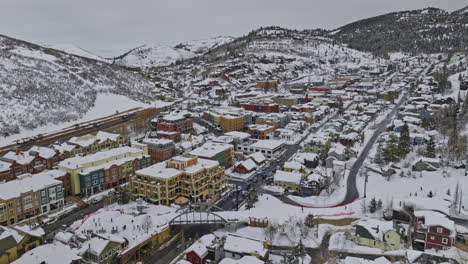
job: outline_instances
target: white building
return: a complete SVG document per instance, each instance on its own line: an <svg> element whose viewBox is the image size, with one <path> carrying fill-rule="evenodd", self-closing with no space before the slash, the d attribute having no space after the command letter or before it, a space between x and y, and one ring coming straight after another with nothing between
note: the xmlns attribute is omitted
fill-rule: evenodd
<svg viewBox="0 0 468 264"><path fill-rule="evenodd" d="M242 144L237 146L237 150L246 154L251 154L256 152L260 152L261 153L268 159L273 159L281 155L285 145L283 141L275 140L259 140L252 144L248 143Z"/></svg>

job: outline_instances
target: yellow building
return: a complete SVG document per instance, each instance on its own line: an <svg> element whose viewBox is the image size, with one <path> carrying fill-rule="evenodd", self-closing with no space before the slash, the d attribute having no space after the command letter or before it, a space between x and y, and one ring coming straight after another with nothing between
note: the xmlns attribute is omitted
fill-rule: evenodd
<svg viewBox="0 0 468 264"><path fill-rule="evenodd" d="M16 205L16 198L5 199L5 200L0 198L0 225L9 225L17 222Z"/></svg>
<svg viewBox="0 0 468 264"><path fill-rule="evenodd" d="M135 198L143 198L152 203L159 204L169 205L174 202L182 204L190 200L195 201L203 201L214 198L222 193L227 182L227 178L224 173L224 170L217 161L198 158L195 156L185 155L175 157L167 161L159 163L136 172L136 176L132 177L130 181L131 190Z"/></svg>
<svg viewBox="0 0 468 264"><path fill-rule="evenodd" d="M28 251L36 247L40 246L41 242L41 238L26 233L15 228L4 227L0 227L0 264L7 264L13 262L23 254Z"/></svg>
<svg viewBox="0 0 468 264"><path fill-rule="evenodd" d="M81 190L80 173L84 172L87 168L94 167L108 163L114 160L117 160L129 157L136 157L146 155L148 155L148 149L146 145L138 144L134 147L130 147L126 146L99 152L82 157L80 156L67 159L59 163L59 169L67 172L70 174L72 193L72 195L80 194ZM99 181L105 176L101 175L97 175L97 178L92 180Z"/></svg>
<svg viewBox="0 0 468 264"><path fill-rule="evenodd" d="M396 250L400 249L401 243L401 235L399 234L404 234L404 228L398 225L394 225L392 221L384 221L376 219L369 219L362 219L356 222L355 225L356 230L355 232L355 236L353 239L358 245L377 248L387 251L388 250Z"/></svg>
<svg viewBox="0 0 468 264"><path fill-rule="evenodd" d="M124 146L128 145L129 141L127 137L119 134L110 133L102 131L100 131L95 135L89 134L78 137L73 137L66 143L71 146L70 151L71 156L74 156L78 154L87 155L95 153L103 150L115 148Z"/></svg>
<svg viewBox="0 0 468 264"><path fill-rule="evenodd" d="M220 117L220 126L224 133L225 132L237 131L241 131L243 130L245 125L244 116L242 115L225 115Z"/></svg>
<svg viewBox="0 0 468 264"><path fill-rule="evenodd" d="M300 192L301 188L300 188L303 177L302 173L294 172L289 172L278 170L277 170L274 176L274 185L277 186L281 187L286 190L289 191Z"/></svg>
<svg viewBox="0 0 468 264"><path fill-rule="evenodd" d="M278 87L278 81L276 80L267 80L263 81L257 81L257 88L264 89L274 89Z"/></svg>

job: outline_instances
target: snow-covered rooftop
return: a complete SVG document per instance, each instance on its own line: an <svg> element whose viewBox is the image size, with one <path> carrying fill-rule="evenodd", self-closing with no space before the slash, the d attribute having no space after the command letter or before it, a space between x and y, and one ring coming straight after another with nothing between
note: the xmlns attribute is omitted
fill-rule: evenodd
<svg viewBox="0 0 468 264"><path fill-rule="evenodd" d="M268 149L272 150L282 146L284 145L284 142L279 140L258 140L258 141L251 145L251 147L256 148Z"/></svg>
<svg viewBox="0 0 468 264"><path fill-rule="evenodd" d="M256 254L265 258L267 251L262 242L257 240L231 235L227 235L224 245L224 250L227 251L235 253L244 254Z"/></svg>
<svg viewBox="0 0 468 264"><path fill-rule="evenodd" d="M78 249L72 249L68 246L64 245L60 243L55 243L53 244L48 244L42 245L24 253L21 257L12 263L17 264L31 264L36 263L59 264L69 264L81 259L81 258L78 254Z"/></svg>
<svg viewBox="0 0 468 264"><path fill-rule="evenodd" d="M278 170L275 173L274 178L274 182L280 182L294 184L298 185L301 183L303 176L301 173L293 172L289 172Z"/></svg>
<svg viewBox="0 0 468 264"><path fill-rule="evenodd" d="M142 153L143 155L143 150L138 148L134 148L126 146L121 147L108 150L99 152L85 156L81 157L79 156L63 160L59 165L69 169L76 169L81 167L89 163L95 162L112 158L121 155L129 153Z"/></svg>
<svg viewBox="0 0 468 264"><path fill-rule="evenodd" d="M224 143L208 142L205 143L205 144L198 148L197 148L189 153L193 155L201 157L212 158L221 152L223 152L234 148L233 145Z"/></svg>
<svg viewBox="0 0 468 264"><path fill-rule="evenodd" d="M12 199L13 198L20 197L21 193L24 193L32 191L38 191L52 185L62 184L62 182L53 178L47 173L39 173L41 174L29 175L24 175L19 179L3 183L0 183L0 198L6 200Z"/></svg>
<svg viewBox="0 0 468 264"><path fill-rule="evenodd" d="M414 214L417 217L424 217L424 225L428 227L435 226L441 226L450 230L451 232L451 236L454 236L455 232L455 225L453 221L447 218L444 214L433 211L426 210L423 210L419 211L415 211Z"/></svg>

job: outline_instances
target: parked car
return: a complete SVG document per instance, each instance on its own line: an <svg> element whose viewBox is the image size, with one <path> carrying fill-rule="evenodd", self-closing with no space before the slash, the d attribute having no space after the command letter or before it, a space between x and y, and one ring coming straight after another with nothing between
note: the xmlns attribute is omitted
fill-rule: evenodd
<svg viewBox="0 0 468 264"><path fill-rule="evenodd" d="M82 204L79 206L80 211L81 210L84 209L90 206L90 204L86 202Z"/></svg>
<svg viewBox="0 0 468 264"><path fill-rule="evenodd" d="M93 198L91 202L94 204L96 204L102 201L104 197L102 196L98 196L100 197Z"/></svg>

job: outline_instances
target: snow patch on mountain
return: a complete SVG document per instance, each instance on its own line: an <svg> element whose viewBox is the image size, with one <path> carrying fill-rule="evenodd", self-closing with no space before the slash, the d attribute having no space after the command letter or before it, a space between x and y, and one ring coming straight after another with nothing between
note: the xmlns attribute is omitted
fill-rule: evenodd
<svg viewBox="0 0 468 264"><path fill-rule="evenodd" d="M161 45L145 45L135 49L115 60L117 64L130 67L137 67L141 68L154 67L169 65L177 61L192 58L203 54L214 48L234 40L232 37L216 37L216 38L201 40L190 41L179 44L173 47Z"/></svg>
<svg viewBox="0 0 468 264"><path fill-rule="evenodd" d="M49 48L65 52L66 53L79 56L96 60L104 62L110 62L110 60L103 58L83 49L73 44L56 44L47 46Z"/></svg>

